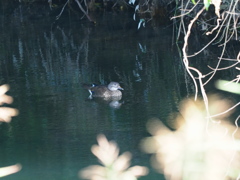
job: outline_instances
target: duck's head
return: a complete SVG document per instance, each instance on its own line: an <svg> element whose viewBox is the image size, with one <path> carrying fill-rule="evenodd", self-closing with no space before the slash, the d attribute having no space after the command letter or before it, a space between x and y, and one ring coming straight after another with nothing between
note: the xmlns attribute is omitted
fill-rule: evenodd
<svg viewBox="0 0 240 180"><path fill-rule="evenodd" d="M112 91L120 90L124 90L119 84L118 82L112 82L108 85L108 89Z"/></svg>

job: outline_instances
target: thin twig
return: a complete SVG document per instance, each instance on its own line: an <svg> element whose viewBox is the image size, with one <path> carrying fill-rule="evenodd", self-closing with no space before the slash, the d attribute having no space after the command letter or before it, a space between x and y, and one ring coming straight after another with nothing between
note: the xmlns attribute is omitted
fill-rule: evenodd
<svg viewBox="0 0 240 180"><path fill-rule="evenodd" d="M75 0L75 1L78 5L80 9L86 16L89 20L90 22L94 22L90 17L86 11L84 9L81 4L78 0Z"/></svg>
<svg viewBox="0 0 240 180"><path fill-rule="evenodd" d="M171 19L171 20L177 18L182 17L188 14L193 11L193 9L197 6L200 1L200 0L187 12L187 13L176 16L173 16ZM184 11L186 10L185 8ZM181 11L182 11L182 10L181 9Z"/></svg>
<svg viewBox="0 0 240 180"><path fill-rule="evenodd" d="M69 1L70 0L67 0L67 1L64 5L59 15L57 17L56 15L56 20L58 20L62 14L65 8Z"/></svg>
<svg viewBox="0 0 240 180"><path fill-rule="evenodd" d="M221 68L216 68L218 69L212 68L212 67L208 65L208 67L214 71L217 71L229 69L237 65L238 64L240 63L238 62L234 63L234 64L227 67Z"/></svg>
<svg viewBox="0 0 240 180"><path fill-rule="evenodd" d="M194 18L194 19L191 20L189 26L188 24L188 29L186 34L184 38L184 45L182 49L183 55L183 61L185 66L188 73L192 79L194 83L196 91L195 96L195 100L197 99L198 89L196 81L193 75L190 71L188 57L186 51L188 44L188 39L191 33L192 26L194 22L198 19L199 15L204 11L205 7L203 7L197 14Z"/></svg>

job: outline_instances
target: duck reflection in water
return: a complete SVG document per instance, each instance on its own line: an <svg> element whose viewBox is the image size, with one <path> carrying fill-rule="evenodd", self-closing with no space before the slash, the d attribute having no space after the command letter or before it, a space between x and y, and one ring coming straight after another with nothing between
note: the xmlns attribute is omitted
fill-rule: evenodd
<svg viewBox="0 0 240 180"><path fill-rule="evenodd" d="M122 97L122 93L121 90L124 90L120 85L118 82L111 82L107 85L103 85L89 84L83 84L83 87L88 90L90 94L89 99L93 99L93 97L99 97L105 101L108 102L110 107L114 108L118 108L123 104L118 101L120 101Z"/></svg>

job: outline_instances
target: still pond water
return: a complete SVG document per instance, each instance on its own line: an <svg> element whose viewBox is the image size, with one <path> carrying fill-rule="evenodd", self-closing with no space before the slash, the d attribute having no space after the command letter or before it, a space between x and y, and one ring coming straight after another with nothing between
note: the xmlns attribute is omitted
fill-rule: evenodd
<svg viewBox="0 0 240 180"><path fill-rule="evenodd" d="M137 29L137 22L133 22L132 15L109 13L99 16L96 25L90 24L86 21L75 18L63 17L58 21L42 19L26 21L16 11L16 16L11 18L1 17L1 45L0 62L1 70L0 74L1 84L8 83L11 87L8 94L14 97L14 103L10 105L20 110L20 114L8 124L3 123L0 127L0 167L19 163L24 167L19 173L6 177L7 180L26 180L30 179L39 180L77 180L79 170L87 166L98 163L97 159L93 156L90 150L91 146L96 143L96 136L101 133L106 135L109 140L117 141L121 152L129 151L133 154L132 165L138 165L149 166L149 155L143 153L139 147L139 141L149 135L146 129L146 122L152 118L158 118L165 122L171 112L177 112L180 100L193 92L191 83L186 86L186 75L179 57L177 49L173 46L172 27L153 27L149 24L146 28ZM106 84L112 81L118 81L124 89L122 98L118 107L113 106L111 102L100 99L88 99L89 93L81 87L81 83L101 83ZM151 169L149 176L140 179L165 179Z"/></svg>

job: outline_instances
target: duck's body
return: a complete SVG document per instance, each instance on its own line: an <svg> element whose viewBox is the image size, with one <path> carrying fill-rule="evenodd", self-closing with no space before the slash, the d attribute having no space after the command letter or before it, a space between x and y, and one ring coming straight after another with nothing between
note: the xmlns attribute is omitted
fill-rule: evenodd
<svg viewBox="0 0 240 180"><path fill-rule="evenodd" d="M94 85L96 84L88 85L84 85L84 88L88 90L90 92L90 96L97 97L103 97L107 98L112 97L120 97L122 96L122 92L119 90L123 90L123 89L119 84L118 82L111 82L110 84L106 86L107 85Z"/></svg>

